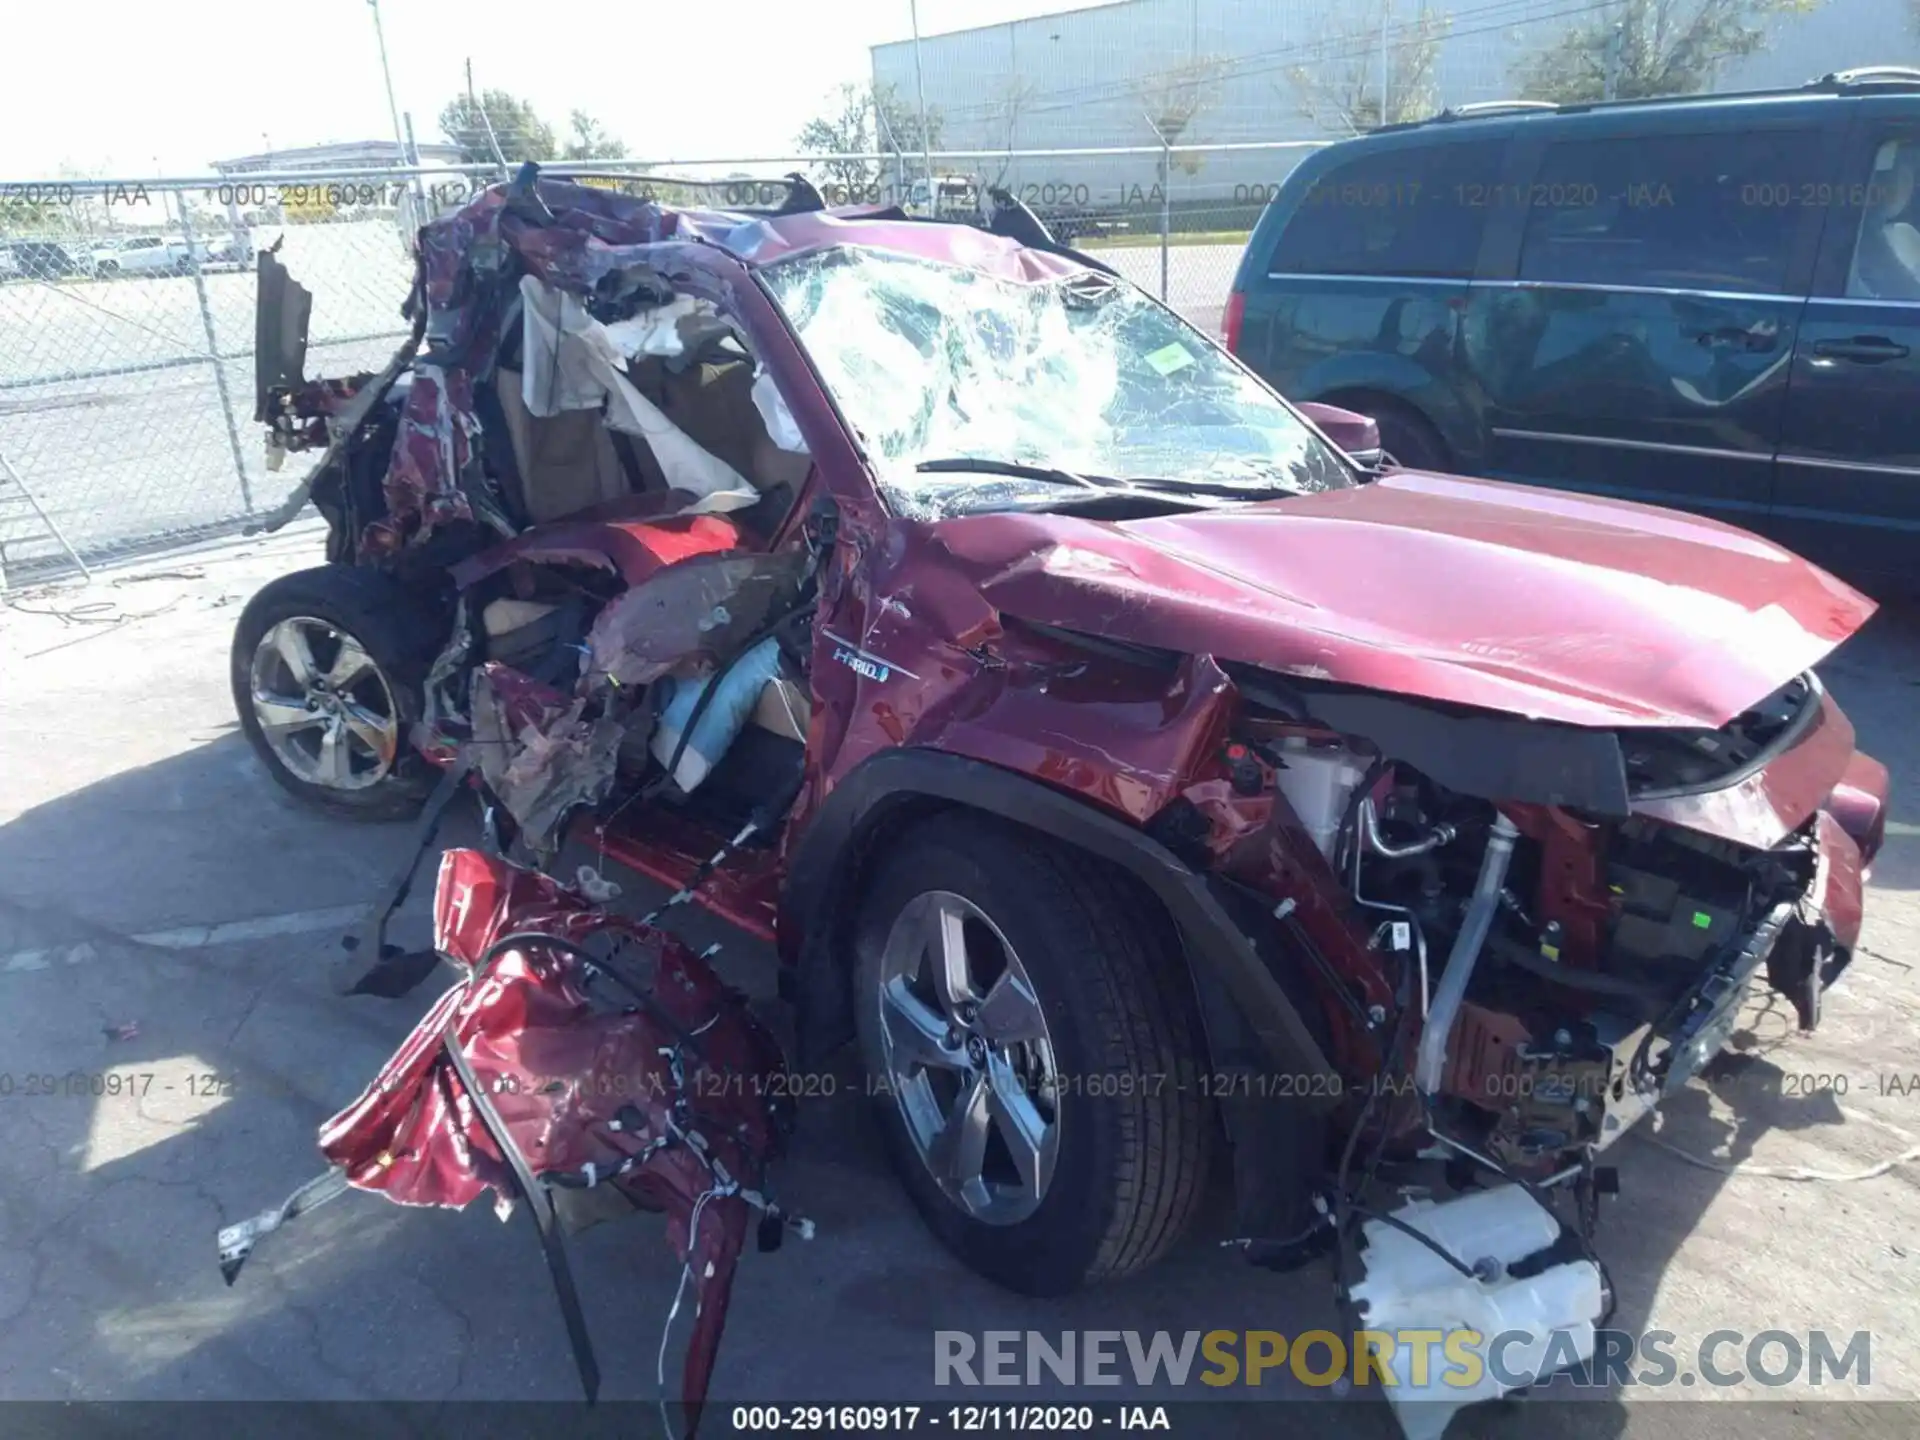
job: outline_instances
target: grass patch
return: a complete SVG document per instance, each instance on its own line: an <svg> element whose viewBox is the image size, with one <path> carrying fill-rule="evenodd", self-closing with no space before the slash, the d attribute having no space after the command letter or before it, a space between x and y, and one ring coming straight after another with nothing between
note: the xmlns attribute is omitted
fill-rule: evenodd
<svg viewBox="0 0 1920 1440"><path fill-rule="evenodd" d="M1230 245L1244 246L1252 233L1248 230L1204 231L1174 232L1169 237L1170 248L1193 245ZM1075 248L1086 250L1124 248L1159 248L1160 238L1157 232L1133 233L1104 237L1086 237L1073 242Z"/></svg>

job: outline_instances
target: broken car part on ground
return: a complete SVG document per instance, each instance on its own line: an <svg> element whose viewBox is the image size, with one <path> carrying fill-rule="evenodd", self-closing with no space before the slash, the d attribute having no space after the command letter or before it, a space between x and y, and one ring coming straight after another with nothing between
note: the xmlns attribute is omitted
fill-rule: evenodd
<svg viewBox="0 0 1920 1440"><path fill-rule="evenodd" d="M331 382L304 378L304 291L261 257L261 413L277 450L325 449L303 491L329 520L328 564L268 585L239 622L232 673L243 726L280 784L341 814L413 816L446 768L419 841L457 788L478 787L494 855L455 851L442 865L437 951L466 973L364 1098L322 1132L348 1184L425 1204L566 1189L565 1173L668 1211L675 1248L714 1265L713 1339L744 1208L698 1210L722 1172L759 1197L783 1120L767 1099L710 1115L680 1109L689 1054L752 1075L781 1063L703 964L650 922L627 928L579 888L541 877L569 832L627 866L776 946L804 1063L857 1043L901 1177L936 1235L982 1275L1042 1295L1138 1269L1165 1252L1194 1216L1217 1142L1229 1145L1244 1252L1281 1268L1337 1246L1342 1298L1366 1326L1435 1324L1488 1308L1587 1345L1611 1301L1592 1237L1609 1146L1717 1053L1756 986L1787 995L1807 1028L1855 945L1888 782L1811 671L1873 608L1825 572L1732 527L1646 507L1357 463L1327 436L1377 445L1357 416L1290 407L1212 342L1000 197L976 227L876 208L827 212L802 181L778 213L677 208L527 172L421 232L410 338L384 372ZM401 877L349 952L343 988L394 994L435 965L383 943ZM1402 1204L1375 1194L1427 1157L1473 1195ZM666 1050L683 1066L635 1120L583 1095L658 1075ZM447 920L484 887L486 927ZM592 948L611 933L635 965Z"/></svg>

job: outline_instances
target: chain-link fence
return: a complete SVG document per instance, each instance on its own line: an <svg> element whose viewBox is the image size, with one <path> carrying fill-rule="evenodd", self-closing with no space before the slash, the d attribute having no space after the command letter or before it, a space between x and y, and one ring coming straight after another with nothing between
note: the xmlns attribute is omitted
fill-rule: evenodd
<svg viewBox="0 0 1920 1440"><path fill-rule="evenodd" d="M254 415L255 254L269 245L314 296L307 373L334 376L380 367L406 332L399 310L411 280L410 240L423 218L462 204L497 171L364 171L136 181L70 180L0 183L0 583L15 585L91 561L232 531L284 501L304 473L295 463L270 473ZM766 201L757 179L805 168L833 203L900 203L917 210L971 216L987 186L1008 188L1071 243L1097 250L1117 271L1215 331L1245 236L1270 193L1312 142L1204 147L1113 147L1041 152L938 151L923 156L769 156L746 161L596 166L730 182L696 202L748 206ZM665 200L690 199L650 181L646 188Z"/></svg>
<svg viewBox="0 0 1920 1440"><path fill-rule="evenodd" d="M19 182L0 185L0 571L9 583L65 565L225 530L284 499L299 475L267 472L254 409L255 253L272 244L315 294L309 367L316 373L344 373L382 364L405 330L398 311L410 282L409 238L426 204L469 186L466 176L383 174L235 179Z"/></svg>

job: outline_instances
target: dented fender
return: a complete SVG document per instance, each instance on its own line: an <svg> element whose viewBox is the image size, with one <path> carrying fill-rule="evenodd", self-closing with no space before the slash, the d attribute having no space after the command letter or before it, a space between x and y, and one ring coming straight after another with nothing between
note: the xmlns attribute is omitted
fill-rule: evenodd
<svg viewBox="0 0 1920 1440"><path fill-rule="evenodd" d="M1221 983L1233 997L1269 1059L1290 1075L1333 1076L1333 1067L1298 1010L1203 877L1163 846L1130 825L1026 777L982 762L931 750L890 749L867 760L832 789L791 851L779 933L783 956L792 960L784 985L800 1013L801 1064L807 1064L851 1036L851 1021L838 927L846 920L860 856L905 806L920 803L969 806L1045 833L1127 871L1160 898L1181 935L1196 971ZM1301 1099L1308 1108L1333 1108L1340 1087L1330 1084Z"/></svg>

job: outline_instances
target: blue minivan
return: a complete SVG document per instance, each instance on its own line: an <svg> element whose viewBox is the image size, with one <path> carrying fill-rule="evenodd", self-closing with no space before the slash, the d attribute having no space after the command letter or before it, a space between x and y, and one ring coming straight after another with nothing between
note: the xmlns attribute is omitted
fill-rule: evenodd
<svg viewBox="0 0 1920 1440"><path fill-rule="evenodd" d="M1870 588L1911 588L1920 545L1920 70L1885 67L1834 74L1795 91L1557 107L1518 101L1474 106L1318 150L1288 178L1252 233L1224 318L1228 346L1291 399L1329 403L1376 417L1385 449L1400 464L1588 491L1694 510L1761 533Z"/></svg>

